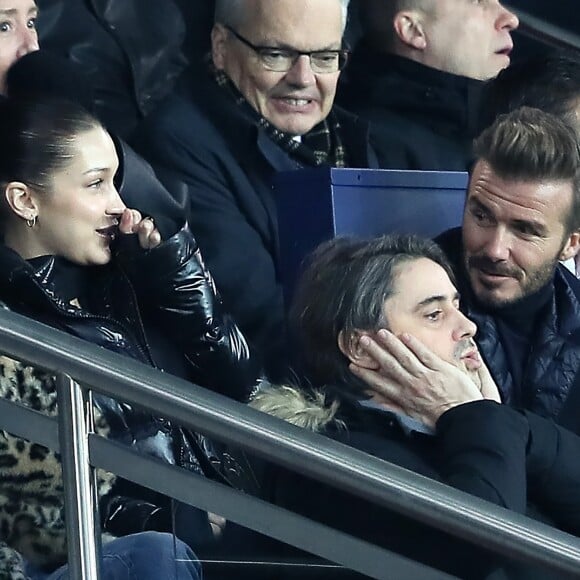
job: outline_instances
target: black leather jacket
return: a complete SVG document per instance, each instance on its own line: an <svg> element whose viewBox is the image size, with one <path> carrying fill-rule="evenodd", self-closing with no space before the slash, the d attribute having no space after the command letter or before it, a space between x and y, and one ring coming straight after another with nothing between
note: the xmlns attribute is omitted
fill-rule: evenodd
<svg viewBox="0 0 580 580"><path fill-rule="evenodd" d="M71 334L153 366L158 366L148 340L148 330L153 328L165 338L171 351L183 353L186 378L224 394L243 401L255 383L257 369L246 340L230 317L223 312L211 276L204 266L196 242L188 228L184 228L153 250L141 251L134 236L127 236L116 250L115 258L110 265L93 268L95 278L89 286L81 308L62 299L54 282L60 259L50 256L35 260L34 266L5 246L0 246L0 300L8 308ZM214 467L220 462L210 442L201 436L176 427L168 421L126 404L99 396L96 401L111 429L110 436L143 452L207 475L222 478L224 474ZM105 529L117 534L145 530L153 513L157 514L159 507L126 498L113 497L114 511L105 507L105 514L117 514L114 522L105 521ZM126 512L118 508L128 506Z"/></svg>
<svg viewBox="0 0 580 580"><path fill-rule="evenodd" d="M59 258L48 256L33 267L8 248L3 247L0 252L0 277L3 281L0 297L9 308L111 350L131 357L156 367L143 324L144 319L170 337L171 347L181 350L190 364L191 380L239 400L244 400L258 373L247 342L229 315L224 313L211 276L203 264L196 242L188 228L184 228L156 248L145 252L127 247L137 245L136 239L125 239L117 250L115 264L94 269L95 281L86 300L90 305L90 312L64 302L55 287L54 272Z"/></svg>

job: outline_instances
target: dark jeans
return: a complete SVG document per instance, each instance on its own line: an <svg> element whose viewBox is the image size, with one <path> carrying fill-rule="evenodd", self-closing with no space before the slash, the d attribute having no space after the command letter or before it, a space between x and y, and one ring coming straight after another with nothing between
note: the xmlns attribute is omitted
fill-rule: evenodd
<svg viewBox="0 0 580 580"><path fill-rule="evenodd" d="M144 532L117 539L103 545L102 554L101 576L102 580L202 580L202 574L201 567L195 555L187 545L169 534L154 532ZM28 568L27 575L33 580L69 580L68 566L64 566L49 574Z"/></svg>

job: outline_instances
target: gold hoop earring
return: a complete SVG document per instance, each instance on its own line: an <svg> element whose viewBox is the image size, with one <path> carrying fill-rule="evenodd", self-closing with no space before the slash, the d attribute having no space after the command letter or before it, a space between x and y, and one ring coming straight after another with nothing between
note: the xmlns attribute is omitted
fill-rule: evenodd
<svg viewBox="0 0 580 580"><path fill-rule="evenodd" d="M35 215L27 219L26 220L26 225L31 228L32 228L36 225L37 221L37 215Z"/></svg>

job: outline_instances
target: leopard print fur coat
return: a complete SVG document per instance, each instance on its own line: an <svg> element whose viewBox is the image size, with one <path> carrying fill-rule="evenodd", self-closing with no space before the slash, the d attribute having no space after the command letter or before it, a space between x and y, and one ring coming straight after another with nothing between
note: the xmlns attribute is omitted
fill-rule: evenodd
<svg viewBox="0 0 580 580"><path fill-rule="evenodd" d="M39 568L52 569L66 562L66 541L63 502L63 485L61 467L58 454L39 445L14 436L4 431L0 431L0 580L18 580L26 578L23 567L23 558ZM49 373L0 355L0 396L51 416L57 415L57 397L54 377ZM97 472L99 497L106 494L112 486L116 477L104 472ZM108 428L102 415L96 409L95 420L97 432L107 436Z"/></svg>

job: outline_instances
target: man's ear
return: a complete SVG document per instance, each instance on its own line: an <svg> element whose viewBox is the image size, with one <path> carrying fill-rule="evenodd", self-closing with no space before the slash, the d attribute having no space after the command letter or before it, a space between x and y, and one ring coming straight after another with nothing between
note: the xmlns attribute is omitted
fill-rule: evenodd
<svg viewBox="0 0 580 580"><path fill-rule="evenodd" d="M369 333L365 333L361 331L356 331L347 336L344 331L340 331L338 338L338 346L342 353L353 363L360 367L373 370L378 370L380 365L371 357L361 345L359 340L365 335L370 336Z"/></svg>
<svg viewBox="0 0 580 580"><path fill-rule="evenodd" d="M564 261L576 256L580 249L580 232L576 231L571 233L563 249L560 254L559 259L560 261Z"/></svg>
<svg viewBox="0 0 580 580"><path fill-rule="evenodd" d="M5 186L4 195L7 203L10 208L16 215L25 220L34 220L38 215L38 205L34 193L26 184L19 182L10 182Z"/></svg>
<svg viewBox="0 0 580 580"><path fill-rule="evenodd" d="M226 44L228 33L227 29L221 23L215 23L212 29L211 34L212 58L214 66L219 70L223 70L225 66Z"/></svg>
<svg viewBox="0 0 580 580"><path fill-rule="evenodd" d="M425 50L427 46L427 42L423 26L422 13L416 10L400 11L395 16L393 22L395 32L400 41L407 46L416 50Z"/></svg>

